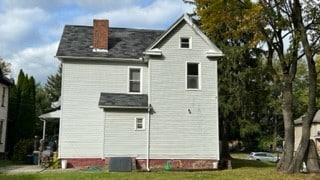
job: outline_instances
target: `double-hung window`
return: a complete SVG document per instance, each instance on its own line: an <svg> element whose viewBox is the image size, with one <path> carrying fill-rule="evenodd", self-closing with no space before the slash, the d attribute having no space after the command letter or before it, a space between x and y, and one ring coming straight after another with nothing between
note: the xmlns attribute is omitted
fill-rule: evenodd
<svg viewBox="0 0 320 180"><path fill-rule="evenodd" d="M191 38L189 37L181 37L180 40L180 48L190 49L191 47Z"/></svg>
<svg viewBox="0 0 320 180"><path fill-rule="evenodd" d="M200 65L199 63L189 62L187 63L186 72L186 85L187 89L194 90L199 90L200 88Z"/></svg>
<svg viewBox="0 0 320 180"><path fill-rule="evenodd" d="M141 91L142 81L141 83L142 71L141 73L142 69L140 68L134 68L130 67L129 70L129 93L140 93Z"/></svg>

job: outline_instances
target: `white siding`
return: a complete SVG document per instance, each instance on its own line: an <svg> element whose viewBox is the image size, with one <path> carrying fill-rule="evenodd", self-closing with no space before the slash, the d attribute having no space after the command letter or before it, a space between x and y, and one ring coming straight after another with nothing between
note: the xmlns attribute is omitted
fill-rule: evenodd
<svg viewBox="0 0 320 180"><path fill-rule="evenodd" d="M315 138L318 134L318 131L320 131L320 124L318 123L312 123L311 129L310 132L310 139L314 140L314 141L316 144L317 150L319 154L320 152L320 141ZM297 150L301 140L302 132L302 126L301 124L299 125L295 125L295 141L294 148L295 152Z"/></svg>
<svg viewBox="0 0 320 180"><path fill-rule="evenodd" d="M3 122L1 133L2 133L0 137L1 137L0 142L0 152L5 152L6 133L7 127L7 122L8 106L8 102L9 90L8 86L5 85L0 83L0 121L4 121ZM3 87L5 88L4 105L4 106L1 105L2 101L3 91Z"/></svg>
<svg viewBox="0 0 320 180"><path fill-rule="evenodd" d="M151 103L155 112L151 117L150 124L151 128L151 139L150 146L151 158L185 158L190 159L194 158L215 159L219 159L218 117L217 67L217 62L206 58L205 53L209 48L207 44L194 32L190 26L183 22L156 48L160 48L165 58L161 59L152 59L150 63L151 73ZM201 65L201 90L186 90L185 83L185 73L186 62L199 62ZM180 37L192 37L192 42L191 49L183 49L179 48Z"/></svg>
<svg viewBox="0 0 320 180"><path fill-rule="evenodd" d="M59 143L60 157L76 158L87 157L102 157L104 152L103 151L104 139L103 141L104 129L104 111L98 107L98 103L101 92L118 93L127 93L128 79L128 66L139 66L143 67L143 72L147 72L147 68L145 64L129 63L119 63L95 61L74 60L63 61L62 97L62 112L60 122L60 135ZM147 84L148 80L146 75L143 75L143 89L142 93L147 93Z"/></svg>
<svg viewBox="0 0 320 180"><path fill-rule="evenodd" d="M105 138L105 142L104 151L105 157L127 157L146 158L147 148L147 132L148 134L147 128L144 130L135 130L135 118L137 117L145 119L145 127L148 127L147 124L148 113L146 111L138 111L138 112L134 110L130 112L122 112L125 110L120 110L116 111L106 111Z"/></svg>
<svg viewBox="0 0 320 180"><path fill-rule="evenodd" d="M128 93L128 67L135 66L143 66L143 94L148 94L148 67L151 77L149 100L154 110L151 116L150 127L150 159L163 158L174 159L178 158L193 159L219 159L218 114L217 69L217 61L205 57L209 47L192 28L183 21L156 47L162 50L163 56L158 59L150 59L150 68L145 64L131 64L122 62L116 63L96 61L63 61L62 97L62 114L60 122L60 138L59 145L61 158L69 158L119 156L127 156L139 158L146 158L148 125L148 112L122 110L104 111L98 107L100 92L123 93ZM201 64L201 90L186 90L185 81L186 62L196 62ZM142 131L134 131L134 117L145 117L146 129ZM191 37L192 41L191 49L179 49L180 37Z"/></svg>

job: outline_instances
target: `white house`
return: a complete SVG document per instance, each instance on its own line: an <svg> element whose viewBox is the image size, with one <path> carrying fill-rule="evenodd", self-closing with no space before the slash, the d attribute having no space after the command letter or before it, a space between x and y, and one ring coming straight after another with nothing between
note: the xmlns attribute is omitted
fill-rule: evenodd
<svg viewBox="0 0 320 180"><path fill-rule="evenodd" d="M319 155L320 153L320 110L318 110L315 115L311 125L310 134L310 139L314 140ZM298 148L299 144L301 140L302 132L302 126L303 120L305 116L302 116L295 120L294 119L295 133L295 139L294 150L296 151Z"/></svg>
<svg viewBox="0 0 320 180"><path fill-rule="evenodd" d="M186 14L180 18L166 31L144 29L114 28L108 26L108 20L94 20L93 26L82 26L66 25L63 32L56 56L62 63L62 89L59 140L59 158L68 161L68 166L75 167L97 165L108 165L112 157L131 157L136 168L147 169L163 167L169 162L172 167L183 168L212 168L213 162L219 161L218 102L217 59L224 55L198 28Z"/></svg>
<svg viewBox="0 0 320 180"><path fill-rule="evenodd" d="M8 108L9 90L9 86L12 85L11 81L2 74L1 69L0 70L0 99L1 97L0 102L0 154L3 158L6 148L6 138L8 115Z"/></svg>

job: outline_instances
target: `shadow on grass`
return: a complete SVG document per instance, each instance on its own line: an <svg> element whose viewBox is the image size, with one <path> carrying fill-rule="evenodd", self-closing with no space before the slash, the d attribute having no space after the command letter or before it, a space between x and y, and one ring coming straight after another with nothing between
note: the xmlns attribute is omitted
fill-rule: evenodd
<svg viewBox="0 0 320 180"><path fill-rule="evenodd" d="M232 164L232 168L234 169L246 167L262 168L271 167L276 167L276 163L275 163L260 161L251 160L241 159L232 158L231 160Z"/></svg>
<svg viewBox="0 0 320 180"><path fill-rule="evenodd" d="M4 167L14 165L21 165L24 163L20 161L3 160L0 160L0 167Z"/></svg>

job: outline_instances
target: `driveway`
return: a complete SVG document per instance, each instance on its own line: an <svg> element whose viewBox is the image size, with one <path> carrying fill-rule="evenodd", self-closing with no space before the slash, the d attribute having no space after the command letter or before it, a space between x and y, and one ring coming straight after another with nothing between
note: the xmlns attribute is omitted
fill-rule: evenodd
<svg viewBox="0 0 320 180"><path fill-rule="evenodd" d="M41 167L37 165L14 165L10 166L2 167L0 169L0 173L27 173L40 172L44 170L46 168Z"/></svg>

